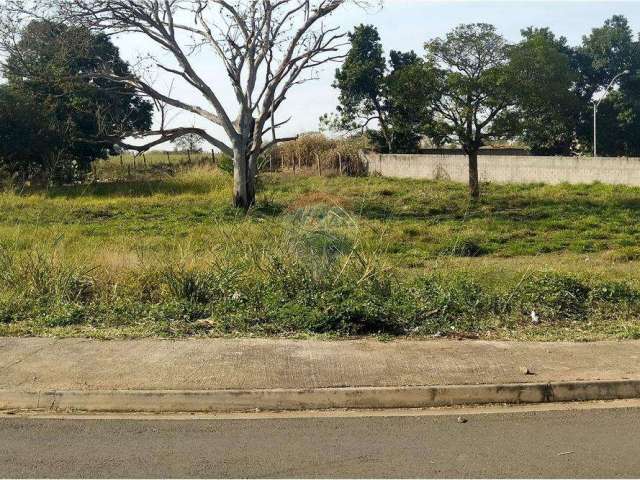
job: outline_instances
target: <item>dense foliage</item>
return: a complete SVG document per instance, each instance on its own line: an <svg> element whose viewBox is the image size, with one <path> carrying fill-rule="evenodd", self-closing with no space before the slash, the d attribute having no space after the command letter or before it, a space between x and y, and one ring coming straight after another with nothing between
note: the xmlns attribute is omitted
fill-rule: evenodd
<svg viewBox="0 0 640 480"><path fill-rule="evenodd" d="M121 76L129 75L129 67L119 56L118 50L105 35L92 33L85 28L68 26L46 21L34 21L27 26L3 66L3 74L9 82L0 88L0 164L6 172L24 178L43 178L53 181L70 181L76 179L89 169L93 160L106 157L123 137L151 128L151 104L121 84L100 77L100 73Z"/></svg>
<svg viewBox="0 0 640 480"><path fill-rule="evenodd" d="M534 154L587 154L593 152L593 100L601 98L605 89L618 74L628 70L613 87L601 104L598 116L599 154L610 156L640 156L640 44L624 16L613 16L585 37L579 46L570 46L564 37L557 37L547 28L528 28L522 31L522 41L511 45L489 24L460 25L443 37L426 41L424 60L414 53L390 52L391 62L385 61L382 43L375 27L368 25L357 26L351 36L351 48L343 65L337 72L335 85L340 91L340 106L331 126L345 130L357 128L367 129L380 150L401 153L415 150L421 137L436 145L455 143L470 153L493 141L517 141L528 146Z"/></svg>
<svg viewBox="0 0 640 480"><path fill-rule="evenodd" d="M601 91L615 76L626 70L631 73L620 77L619 88L611 92L600 106L598 116L598 153L612 156L617 155L640 156L640 44L630 27L626 18L622 16L614 16L604 22L602 27L593 29L590 35L585 36L581 46L572 50L580 76L576 91L581 101L582 108L576 132L580 145L587 149L592 149L592 112L590 101L594 95Z"/></svg>
<svg viewBox="0 0 640 480"><path fill-rule="evenodd" d="M425 108L430 102L429 76L425 73L426 63L413 52L402 52L392 51L390 55L390 69L387 69L379 34L376 28L370 25L359 25L350 36L351 47L341 68L336 71L336 80L334 86L340 90L340 103L337 116L326 116L322 119L330 128L351 133L365 131L379 151L409 153L416 151L420 139ZM378 123L379 131L370 127Z"/></svg>
<svg viewBox="0 0 640 480"><path fill-rule="evenodd" d="M509 63L518 112L513 131L535 154L550 155L570 155L575 149L575 131L579 118L580 102L574 91L574 86L579 77L572 62L571 52L564 38L556 38L552 32L545 28L539 29L530 28L522 31L523 40L511 48Z"/></svg>

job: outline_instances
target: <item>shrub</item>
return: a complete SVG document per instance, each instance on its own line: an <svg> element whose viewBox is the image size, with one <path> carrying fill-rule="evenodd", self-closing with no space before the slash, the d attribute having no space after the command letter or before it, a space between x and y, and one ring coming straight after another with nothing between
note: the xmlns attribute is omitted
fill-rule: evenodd
<svg viewBox="0 0 640 480"><path fill-rule="evenodd" d="M86 306L74 303L66 303L50 305L42 311L42 322L45 326L52 327L60 327L78 325L87 322L87 317Z"/></svg>
<svg viewBox="0 0 640 480"><path fill-rule="evenodd" d="M588 298L591 291L589 287L571 275L549 272L534 275L526 280L510 298L514 305L507 305L504 309L518 308L522 314L528 315L535 311L542 320L585 319L587 315Z"/></svg>
<svg viewBox="0 0 640 480"><path fill-rule="evenodd" d="M487 254L489 252L480 243L472 239L460 239L462 240L457 240L451 245L441 250L441 254L459 257L479 257Z"/></svg>
<svg viewBox="0 0 640 480"><path fill-rule="evenodd" d="M233 175L234 171L234 165L233 160L230 156L220 153L217 157L217 164L219 169L225 173L230 174L228 175Z"/></svg>
<svg viewBox="0 0 640 480"><path fill-rule="evenodd" d="M481 323L480 319L495 312L494 299L474 280L464 275L457 275L448 279L439 276L431 275L420 279L413 293L416 298L416 326L421 332L430 334L443 333L459 330L464 331L479 331Z"/></svg>

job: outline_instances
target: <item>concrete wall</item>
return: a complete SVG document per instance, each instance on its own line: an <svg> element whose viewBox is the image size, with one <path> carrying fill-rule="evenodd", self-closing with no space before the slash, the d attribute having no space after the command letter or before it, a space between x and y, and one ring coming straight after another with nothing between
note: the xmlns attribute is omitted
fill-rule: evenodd
<svg viewBox="0 0 640 480"><path fill-rule="evenodd" d="M597 182L640 186L640 158L570 157L506 156L480 156L478 160L480 180L484 182L507 183L545 183L550 184L567 183L576 184ZM390 177L428 179L444 179L461 182L468 182L468 158L463 155L383 155L367 152L366 157L369 164L369 172Z"/></svg>

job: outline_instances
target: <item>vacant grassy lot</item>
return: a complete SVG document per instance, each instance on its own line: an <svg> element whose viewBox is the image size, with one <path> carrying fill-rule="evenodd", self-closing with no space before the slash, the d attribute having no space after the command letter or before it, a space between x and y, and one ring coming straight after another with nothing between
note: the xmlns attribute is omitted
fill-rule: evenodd
<svg viewBox="0 0 640 480"><path fill-rule="evenodd" d="M397 335L535 339L640 338L640 189L608 186L486 186L479 204L468 202L464 184L372 178L317 177L268 174L263 177L258 205L246 215L230 208L230 177L212 167L162 169L150 164L147 172L123 175L117 159L102 165L98 176L104 183L38 190L0 192L0 335L87 335L92 337L214 335Z"/></svg>

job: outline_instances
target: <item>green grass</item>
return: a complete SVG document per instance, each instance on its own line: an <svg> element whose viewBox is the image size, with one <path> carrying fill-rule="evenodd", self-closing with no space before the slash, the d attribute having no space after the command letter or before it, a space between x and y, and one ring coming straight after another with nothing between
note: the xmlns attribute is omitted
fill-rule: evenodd
<svg viewBox="0 0 640 480"><path fill-rule="evenodd" d="M262 177L258 205L246 214L230 208L230 177L209 166L166 165L158 154L132 170L117 158L97 164L98 183L40 190L35 188L0 193L0 335L79 335L103 338L157 336L280 335L305 336L403 335L555 340L564 339L640 338L640 223L640 189L616 186L485 185L481 202L469 203L465 186L448 182L398 180L379 178L318 177L269 174ZM541 318L539 325L530 322L533 309Z"/></svg>

